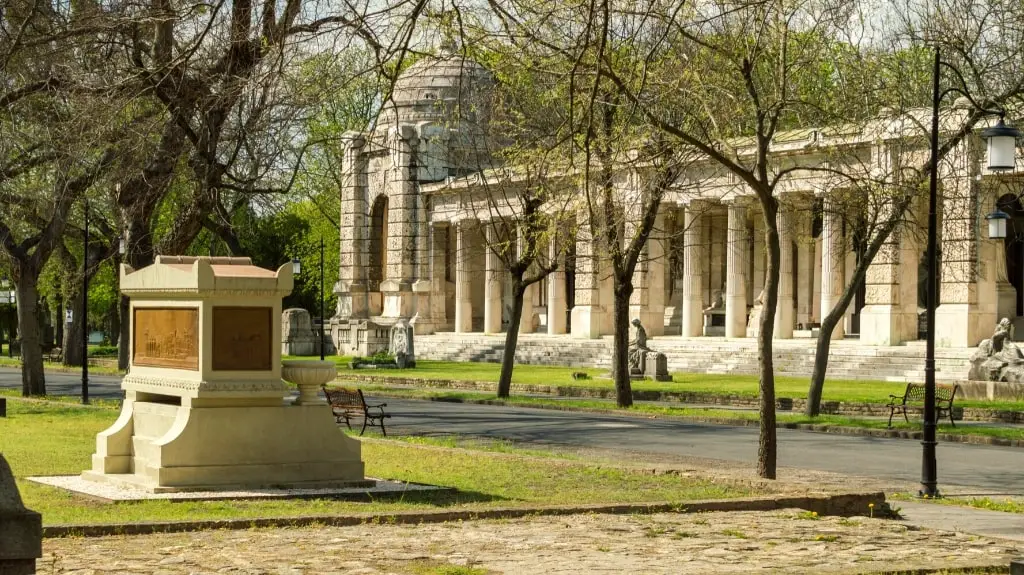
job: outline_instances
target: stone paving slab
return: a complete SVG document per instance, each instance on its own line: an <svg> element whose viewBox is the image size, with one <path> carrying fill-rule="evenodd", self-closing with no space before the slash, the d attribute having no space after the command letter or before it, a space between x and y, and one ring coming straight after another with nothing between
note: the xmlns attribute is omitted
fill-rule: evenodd
<svg viewBox="0 0 1024 575"><path fill-rule="evenodd" d="M90 481L76 476L45 476L27 477L26 480L71 491L78 494L111 502L126 502L148 500L201 501L263 499L338 498L364 498L375 496L396 495L409 492L430 492L453 491L453 488L370 478L366 480L375 482L372 487L316 488L291 488L285 489L271 488L263 489L153 493L125 486Z"/></svg>
<svg viewBox="0 0 1024 575"><path fill-rule="evenodd" d="M818 517L797 509L766 512L722 512L696 514L614 515L582 515L410 525L371 525L264 529L46 540L39 572L66 575L229 573L248 575L271 573L304 574L342 573L367 575L441 572L426 569L448 565L472 566L488 574L635 573L694 575L711 573L862 574L914 569L947 569L1008 564L1019 548L1014 542L918 528L883 519Z"/></svg>

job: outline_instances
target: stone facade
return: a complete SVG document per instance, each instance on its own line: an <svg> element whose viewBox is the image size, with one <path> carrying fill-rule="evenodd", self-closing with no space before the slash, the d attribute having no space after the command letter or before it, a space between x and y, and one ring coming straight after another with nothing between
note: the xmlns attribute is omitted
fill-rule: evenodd
<svg viewBox="0 0 1024 575"><path fill-rule="evenodd" d="M475 147L486 123L488 74L478 65L451 54L420 60L396 85L395 99L374 131L347 135L341 215L341 262L337 311L330 330L338 350L353 349L354 328L368 321L385 329L401 318L410 319L419 336L440 332L494 334L507 330L510 296L507 272L488 247L496 241L494 220L518 213L514 199L496 209L490 179L496 172L489 156ZM636 268L629 315L641 320L652 336L751 338L759 333L759 299L766 277L765 222L760 206L744 183L710 165L695 164L664 197L655 227ZM970 137L951 151L939 169L942 190L940 300L935 323L939 347L975 347L1004 312L1012 321L1023 306L1024 264L1007 273L1008 248L986 237L984 217L1000 198L1016 192L1013 183L983 169L984 142ZM774 330L776 339L812 338L847 286L864 242L849 207L864 205L863 216L885 216L893 200L865 195L859 199L823 170L792 170L777 187L781 266ZM918 340L923 309L924 215L917 203L870 264L864 284L830 338L855 337L869 346L895 346ZM576 243L557 273L528 288L520 330L589 340L612 334L612 284L601 238L592 236L582 207L576 215ZM856 134L829 135L813 129L781 136L773 152L794 166L818 167L844 163L875 179L898 184L907 165L922 165L927 157L924 140L901 135L906 121L881 119ZM631 175L616 183L624 207L642 198L642 177ZM633 229L627 213L625 235ZM1024 231L1006 244L1024 239Z"/></svg>

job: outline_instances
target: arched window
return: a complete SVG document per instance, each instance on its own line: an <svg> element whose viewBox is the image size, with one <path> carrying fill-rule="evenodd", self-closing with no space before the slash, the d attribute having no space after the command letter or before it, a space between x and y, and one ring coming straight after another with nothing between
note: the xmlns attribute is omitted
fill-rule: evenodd
<svg viewBox="0 0 1024 575"><path fill-rule="evenodd" d="M385 279L385 272L387 264L388 209L389 200L387 196L381 195L374 202L371 210L369 247L368 290L373 291L379 291L379 283Z"/></svg>

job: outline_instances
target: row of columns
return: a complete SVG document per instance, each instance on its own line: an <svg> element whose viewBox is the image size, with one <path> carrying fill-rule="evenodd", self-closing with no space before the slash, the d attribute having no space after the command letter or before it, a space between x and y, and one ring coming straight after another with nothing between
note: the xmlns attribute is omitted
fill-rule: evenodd
<svg viewBox="0 0 1024 575"><path fill-rule="evenodd" d="M503 273L501 258L489 246L497 245L498 241L495 228L488 226L480 226L475 220L462 220L454 226L456 236L455 257L456 263L455 276L455 308L454 329L456 333L468 333L473 331L472 278L470 259L474 251L484 251L484 294L483 332L490 334L501 333L503 305L502 295ZM546 327L549 334L566 334L566 306L564 265L546 277ZM523 313L520 320L520 333L533 332L533 289L527 289L523 298ZM484 242L473 242L473 235L483 232ZM557 257L556 247L552 246L550 257ZM522 249L522 243L518 241L516 249Z"/></svg>
<svg viewBox="0 0 1024 575"><path fill-rule="evenodd" d="M750 226L750 201L740 198L727 203L727 236L725 244L726 277L724 283L725 337L732 338L746 337L750 296L759 294L764 284L764 249L763 226L760 216L755 216ZM474 251L484 251L483 332L501 333L503 302L501 292L503 273L501 258L486 246L498 244L494 228L471 221L460 221L455 226L455 332L472 332L472 281L470 258ZM684 207L683 258L682 281L676 283L681 289L681 336L700 337L704 329L705 277L706 242L702 236L702 218L709 217L710 202L695 200ZM665 237L652 237L637 267L630 315L641 318L651 335L662 333L666 301L665 284ZM582 235L578 246L576 303L581 308L573 322L576 337L595 337L607 331L602 323L608 310L602 301L598 261L591 257L593 240ZM843 291L847 256L841 220L832 210L826 196L822 226L820 319L830 312ZM780 243L780 273L775 322L775 338L793 338L797 308L794 301L793 246L797 232L792 210L781 206L776 217ZM567 333L564 266L547 278L547 332L551 334ZM532 314L524 312L520 329L524 332L532 332ZM532 295L528 290L523 304L526 312L533 309ZM831 337L842 338L845 332L843 322L839 322ZM807 290L813 285L805 276L813 275L801 270ZM754 243L754 262L750 261L750 240ZM473 241L473 235L484 233L483 241ZM810 261L810 253L801 253L801 261Z"/></svg>

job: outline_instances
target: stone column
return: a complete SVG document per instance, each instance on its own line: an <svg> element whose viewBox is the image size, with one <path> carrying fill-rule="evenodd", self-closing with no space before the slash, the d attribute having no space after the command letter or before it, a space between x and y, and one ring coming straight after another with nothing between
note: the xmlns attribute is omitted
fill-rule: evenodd
<svg viewBox="0 0 1024 575"><path fill-rule="evenodd" d="M468 333L472 331L472 306L471 283L470 256L469 250L471 249L469 221L463 220L456 223L456 232L455 309L455 333Z"/></svg>
<svg viewBox="0 0 1024 575"><path fill-rule="evenodd" d="M634 290L630 299L630 318L640 320L649 336L660 336L664 334L665 298L664 288L665 276L664 216L659 212L647 241L644 246L633 275ZM632 236L632 226L627 223L627 242Z"/></svg>
<svg viewBox="0 0 1024 575"><path fill-rule="evenodd" d="M361 133L349 132L344 135L345 146L343 153L341 199L339 230L339 278L333 290L337 298L336 317L340 320L367 318L369 305L366 280L367 218L368 211L365 194L367 161L364 153L365 139Z"/></svg>
<svg viewBox="0 0 1024 575"><path fill-rule="evenodd" d="M485 251L484 314L484 333L493 334L501 333L502 321L502 291L503 277L501 260L495 252L498 247L498 240L496 231L491 223L487 223L485 229L485 236L486 240L483 247Z"/></svg>
<svg viewBox="0 0 1024 575"><path fill-rule="evenodd" d="M519 329L520 333L533 333L535 329L534 316L534 299L533 294L538 284L534 284L524 289L523 302L523 307L521 316ZM516 246L517 257L522 258L525 248L525 239L523 230L519 227ZM526 275L530 275L532 270L528 270Z"/></svg>
<svg viewBox="0 0 1024 575"><path fill-rule="evenodd" d="M430 226L429 230L430 236L430 263L431 317L437 330L447 325L446 306L447 291L448 287L446 264L447 239L450 226L445 223L438 223Z"/></svg>
<svg viewBox="0 0 1024 575"><path fill-rule="evenodd" d="M843 234L842 220L832 199L829 195L825 195L822 217L822 228L821 243L822 247L821 266L820 308L820 317L822 321L831 311L841 297L845 284L846 243ZM845 321L840 320L830 336L834 340L843 338L845 334Z"/></svg>
<svg viewBox="0 0 1024 575"><path fill-rule="evenodd" d="M684 267L683 271L684 285L682 300L682 329L681 334L685 337L695 337L703 334L703 309L705 280L703 274L703 261L705 257L705 247L702 242L703 216L701 211L707 208L705 203L695 200L685 207L684 260Z"/></svg>
<svg viewBox="0 0 1024 575"><path fill-rule="evenodd" d="M28 575L36 573L36 560L42 556L42 523L40 514L25 508L17 488L13 473L4 457L0 453L0 572L4 575Z"/></svg>
<svg viewBox="0 0 1024 575"><path fill-rule="evenodd" d="M566 333L566 315L567 307L565 287L566 277L564 255L560 255L557 242L552 241L549 247L551 260L560 259L558 268L547 276L547 333L553 335Z"/></svg>
<svg viewBox="0 0 1024 575"><path fill-rule="evenodd" d="M727 261L725 304L725 335L729 338L745 337L747 320L748 250L747 205L744 199L734 199L728 206Z"/></svg>
<svg viewBox="0 0 1024 575"><path fill-rule="evenodd" d="M599 238L594 238L587 214L584 212L579 215L578 222L575 285L575 304L571 312L571 334L573 338L595 339L601 337L605 314L600 297L600 253Z"/></svg>
<svg viewBox="0 0 1024 575"><path fill-rule="evenodd" d="M996 241L988 239L985 215L994 209L995 191L975 180L980 162L984 155L984 144L979 140L968 140L955 147L940 165L940 184L942 199L940 211L941 230L940 304L936 311L936 344L940 347L972 347L978 345L982 339L990 337L997 322L998 301L996 263Z"/></svg>
<svg viewBox="0 0 1024 575"><path fill-rule="evenodd" d="M392 165L388 185L387 258L384 279L380 285L383 302L382 316L390 318L411 317L413 310L412 284L417 275L417 234L421 227L422 219L426 217L417 189L414 157L418 143L418 136L414 126L405 124L390 128L388 135L388 143L391 150Z"/></svg>
<svg viewBox="0 0 1024 575"><path fill-rule="evenodd" d="M780 203L777 215L777 223L780 247L778 299L774 324L774 339L789 339L793 338L795 315L793 295L793 263L792 259L793 239L793 220L790 208Z"/></svg>
<svg viewBox="0 0 1024 575"><path fill-rule="evenodd" d="M812 237L812 223L810 211L810 206L802 204L793 214L796 221L793 238L797 249L797 274L794 278L795 292L796 319L798 324L802 324L804 330L809 330L808 324L810 323L812 316L814 265L812 259L814 251L814 241Z"/></svg>

